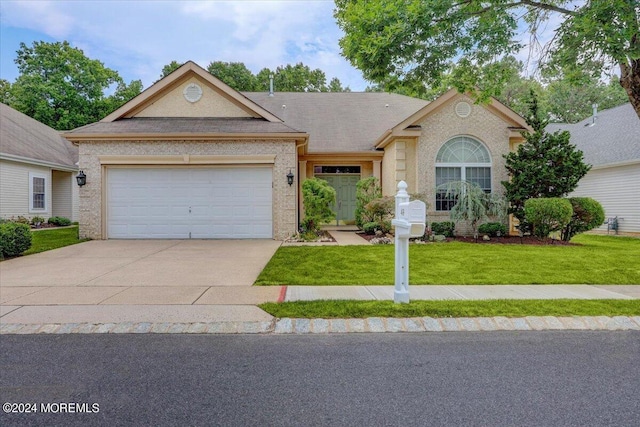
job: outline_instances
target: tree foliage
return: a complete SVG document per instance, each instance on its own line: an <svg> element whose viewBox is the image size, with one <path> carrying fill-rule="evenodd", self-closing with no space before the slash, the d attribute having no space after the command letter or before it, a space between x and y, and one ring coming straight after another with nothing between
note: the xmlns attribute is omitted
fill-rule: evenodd
<svg viewBox="0 0 640 427"><path fill-rule="evenodd" d="M512 152L504 156L506 160L506 166L509 176L509 181L502 181L505 191L505 195L510 205L509 211L520 221L521 231L528 231L524 210L526 199L535 198L564 197L576 188L580 179L590 170L591 166L584 163L583 158L583 153L570 143L570 134L566 131L549 133L544 130L547 124L547 120L540 117L536 95L531 93L529 113L526 117L527 122L533 129L533 133L524 133L525 143L518 146L517 152Z"/></svg>
<svg viewBox="0 0 640 427"><path fill-rule="evenodd" d="M106 67L102 62L86 57L81 49L72 47L67 41L51 43L35 42L30 48L21 42L16 61L20 74L14 83L10 85L8 99L10 106L55 129L62 130L75 128L101 119L140 92L143 84L139 81L132 81L128 86L116 72ZM115 87L113 95L106 96L105 92Z"/></svg>
<svg viewBox="0 0 640 427"><path fill-rule="evenodd" d="M246 67L244 63L238 62L230 62L214 61L209 64L207 71L237 91L254 91L258 90L258 81L256 76Z"/></svg>
<svg viewBox="0 0 640 427"><path fill-rule="evenodd" d="M336 197L336 192L334 188L329 185L327 181L317 178L309 178L304 181L302 187L304 210L304 215L303 226L306 232L313 232L317 234L320 230L320 225L335 219L335 213L331 210L331 206L335 203Z"/></svg>
<svg viewBox="0 0 640 427"><path fill-rule="evenodd" d="M167 76L182 66L184 64L174 60L167 64L163 67L163 68L161 72L160 79L161 79Z"/></svg>
<svg viewBox="0 0 640 427"><path fill-rule="evenodd" d="M502 197L492 194L487 194L480 186L475 183L467 181L454 181L443 185L443 189L446 189L446 196L456 196L456 204L450 209L450 218L455 221L468 221L472 229L473 235L477 236L477 228L480 222L489 220L489 216L497 217L500 221L504 221L506 216L506 203Z"/></svg>
<svg viewBox="0 0 640 427"><path fill-rule="evenodd" d="M562 240L569 241L575 235L598 227L603 224L605 217L604 209L600 203L592 198L584 197L576 197L568 199L572 206L573 212L571 219L567 225L562 230L561 236Z"/></svg>
<svg viewBox="0 0 640 427"><path fill-rule="evenodd" d="M571 204L568 199L555 197L550 198L532 198L527 200L524 205L524 210L527 222L531 226L532 234L541 239L548 237L550 233L561 230L570 222L573 212Z"/></svg>
<svg viewBox="0 0 640 427"><path fill-rule="evenodd" d="M496 0L483 1L433 0L394 0L382 2L372 2L365 0L336 0L335 16L338 24L345 34L340 43L343 54L353 65L362 71L365 78L392 90L400 86L421 93L440 85L443 75L450 70L454 87L463 92L475 93L481 101L498 94L510 77L509 72L500 66L500 60L519 51L524 46L515 39L521 31L520 24L526 27L532 38L530 48L537 46L539 33L548 28L548 23L561 22L550 42L540 50L539 62L552 68L571 66L592 70L598 75L616 65L620 73L620 82L640 118L640 7L637 0L589 0L577 3L571 0L516 1Z"/></svg>
<svg viewBox="0 0 640 427"><path fill-rule="evenodd" d="M358 181L356 185L356 199L355 222L358 228L362 229L364 224L373 221L373 220L364 208L369 202L382 197L382 190L378 179L374 177L368 177Z"/></svg>

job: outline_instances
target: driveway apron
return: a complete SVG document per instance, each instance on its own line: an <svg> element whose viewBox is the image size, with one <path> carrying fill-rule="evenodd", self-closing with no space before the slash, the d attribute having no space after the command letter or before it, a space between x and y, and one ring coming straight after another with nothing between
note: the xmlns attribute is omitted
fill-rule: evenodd
<svg viewBox="0 0 640 427"><path fill-rule="evenodd" d="M224 305L249 306L279 299L280 287L252 288L253 283L282 242L266 240L120 240L92 241L29 256L0 262L0 300L2 321L7 322L20 311L25 313L36 306L50 311L55 305L58 312L72 312L82 307L83 313L91 312L90 305L111 306L112 310L122 310L118 306L128 306L133 311L152 307ZM205 313L202 309L193 309L193 313ZM108 306L94 312L102 313Z"/></svg>

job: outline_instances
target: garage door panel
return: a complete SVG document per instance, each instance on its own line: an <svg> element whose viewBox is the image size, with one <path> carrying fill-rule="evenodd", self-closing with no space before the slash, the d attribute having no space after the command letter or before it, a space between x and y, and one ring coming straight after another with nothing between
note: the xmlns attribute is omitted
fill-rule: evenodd
<svg viewBox="0 0 640 427"><path fill-rule="evenodd" d="M107 207L107 235L111 238L272 238L272 169L264 167L230 168L117 168L108 170L107 179L108 186Z"/></svg>

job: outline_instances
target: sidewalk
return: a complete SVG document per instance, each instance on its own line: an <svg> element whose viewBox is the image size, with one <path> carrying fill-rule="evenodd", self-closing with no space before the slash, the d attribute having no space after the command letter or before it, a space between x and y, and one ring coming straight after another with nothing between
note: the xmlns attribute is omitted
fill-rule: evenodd
<svg viewBox="0 0 640 427"><path fill-rule="evenodd" d="M499 331L556 330L640 330L640 316L615 316L573 317L535 316L520 318L493 317L487 318L432 318L302 319L274 318L251 303L233 305L232 301L221 299L218 304L196 305L78 305L0 306L0 334L130 333L265 334L326 334L337 333ZM640 299L640 286L592 285L527 285L465 286L447 285L443 286L411 286L410 291L412 300L545 299ZM393 300L393 286L291 286L279 288L279 301L291 301L329 299L373 300ZM256 298L265 297L259 294L273 287L251 287L244 292L256 292Z"/></svg>

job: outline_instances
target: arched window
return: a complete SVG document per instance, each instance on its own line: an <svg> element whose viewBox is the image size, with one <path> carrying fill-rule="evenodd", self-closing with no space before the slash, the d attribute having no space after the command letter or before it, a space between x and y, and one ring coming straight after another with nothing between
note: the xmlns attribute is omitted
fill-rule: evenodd
<svg viewBox="0 0 640 427"><path fill-rule="evenodd" d="M436 211L448 211L456 204L456 196L451 194L447 196L445 187L447 183L457 181L469 181L477 184L487 193L491 193L491 160L488 150L479 140L466 136L459 136L451 139L444 144L437 153L436 160Z"/></svg>

